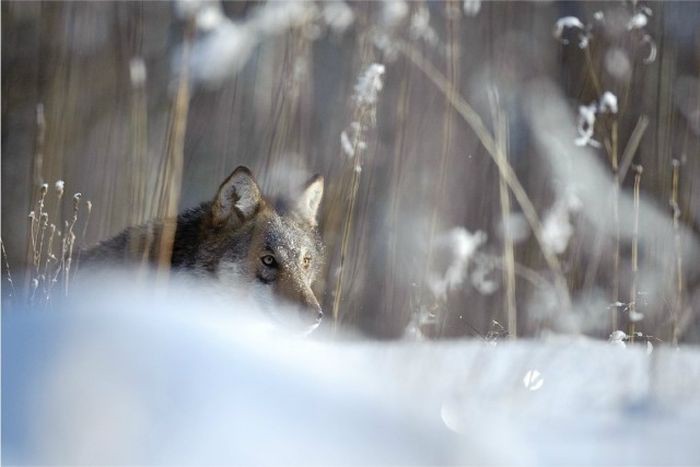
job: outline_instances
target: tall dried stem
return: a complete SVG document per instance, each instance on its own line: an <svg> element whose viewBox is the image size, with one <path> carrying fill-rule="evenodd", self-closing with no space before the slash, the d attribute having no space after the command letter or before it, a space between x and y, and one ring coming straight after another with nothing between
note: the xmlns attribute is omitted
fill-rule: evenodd
<svg viewBox="0 0 700 467"><path fill-rule="evenodd" d="M634 190L634 219L632 245L632 280L629 299L629 314L630 318L629 325L629 334L631 342L634 342L636 329L637 309L636 305L638 290L638 255L639 233L640 194L640 190L641 178L643 169L641 165L634 166L635 171Z"/></svg>

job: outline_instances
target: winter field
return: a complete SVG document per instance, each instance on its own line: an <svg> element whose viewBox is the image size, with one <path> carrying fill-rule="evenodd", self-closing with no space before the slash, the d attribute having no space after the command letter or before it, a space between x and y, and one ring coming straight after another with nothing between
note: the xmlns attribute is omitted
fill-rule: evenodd
<svg viewBox="0 0 700 467"><path fill-rule="evenodd" d="M700 459L697 433L700 426L700 351L695 348L643 347L625 348L581 337L553 336L540 342L530 340L481 342L465 341L376 343L353 335L303 338L272 324L268 318L257 315L249 305L180 284L167 298L157 297L152 289L136 289L125 281L118 296L90 285L89 300L68 304L65 310L50 314L29 313L3 314L3 461L12 464L292 464L296 465L381 464L618 465L695 465ZM221 309L224 300L235 314L210 311Z"/></svg>
<svg viewBox="0 0 700 467"><path fill-rule="evenodd" d="M700 3L668 1L233 1L2 2L2 462L10 464L319 464L699 465L700 457L700 157ZM316 329L299 323L265 276L245 283L241 264L200 267L198 279L169 270L176 253L172 218L207 201L217 210L223 180L238 166L247 166L256 181L241 193L272 197L298 191L318 173L313 213L326 254L302 258L318 272L304 299L325 315ZM125 243L141 261L156 256L151 269L93 271L84 264L89 247L149 220L162 227L155 242L128 234ZM238 191L227 199L244 222L263 205L252 203L244 213Z"/></svg>

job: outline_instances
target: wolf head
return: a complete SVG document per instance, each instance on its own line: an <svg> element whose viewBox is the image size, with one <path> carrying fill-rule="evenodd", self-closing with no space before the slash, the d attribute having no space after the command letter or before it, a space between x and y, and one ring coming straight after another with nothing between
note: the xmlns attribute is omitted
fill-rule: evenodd
<svg viewBox="0 0 700 467"><path fill-rule="evenodd" d="M308 180L292 198L272 200L264 198L250 170L245 167L238 167L221 185L211 205L208 224L200 250L200 258L223 284L246 289L267 309L272 310L290 307L296 310L304 323L316 327L323 315L320 305L311 288L323 264L324 258L323 246L317 227L317 214L323 193L323 178L317 175Z"/></svg>

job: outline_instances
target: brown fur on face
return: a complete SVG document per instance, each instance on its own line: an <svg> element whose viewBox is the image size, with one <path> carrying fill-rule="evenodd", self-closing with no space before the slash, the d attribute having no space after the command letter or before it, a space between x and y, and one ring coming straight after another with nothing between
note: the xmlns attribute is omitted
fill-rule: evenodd
<svg viewBox="0 0 700 467"><path fill-rule="evenodd" d="M205 203L178 216L171 262L174 269L204 272L216 278L225 286L254 290L258 295L274 297L300 311L306 322L315 322L322 317L320 305L311 288L323 264L324 249L317 227L316 216L323 192L323 179L319 176L312 177L302 189L299 195L290 199L268 200L264 198L250 171L244 167L239 167L222 183L213 201ZM158 238L161 228L159 224L153 223L149 225L129 228L86 253L86 260L116 263L143 257L141 251L134 255L134 245L147 245L149 236ZM154 252L146 256L152 261L159 257ZM151 245L158 245L158 241L151 241Z"/></svg>

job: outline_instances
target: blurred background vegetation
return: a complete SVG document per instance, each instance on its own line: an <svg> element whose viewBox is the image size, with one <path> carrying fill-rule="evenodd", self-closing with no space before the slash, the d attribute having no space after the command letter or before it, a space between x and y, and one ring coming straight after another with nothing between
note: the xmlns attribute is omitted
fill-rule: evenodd
<svg viewBox="0 0 700 467"><path fill-rule="evenodd" d="M2 2L2 240L14 284L17 300L32 286L28 213L35 209L42 183L50 184L46 207L59 229L71 218L74 191L93 203L89 224L83 214L77 229L80 246L90 245L127 227L210 199L225 176L238 165L248 165L268 191L318 172L326 178L321 226L328 253L327 271L316 292L340 323L379 337L538 336L551 331L606 337L618 329L638 338L698 343L700 339L700 272L697 249L700 218L700 9L695 2L467 2L440 2ZM552 134L564 134L576 152L575 138L588 133L586 151L606 168L612 189L598 220L614 226L612 237L586 214L587 200L563 197L561 187L570 185L543 154L536 132L539 109L531 90L546 82L564 98L571 122L582 116L578 131L567 120L551 126ZM358 83L373 62L384 68L374 68L378 98L364 109ZM649 241L635 240L647 234L644 217L669 227ZM619 212L618 194L634 199L632 222ZM601 98L606 90L616 96L615 111L605 111ZM536 215L535 220L512 188L521 186ZM579 107L593 104L598 118L592 124ZM64 180L66 195L56 202L54 182ZM10 288L3 281L3 299L6 304Z"/></svg>

